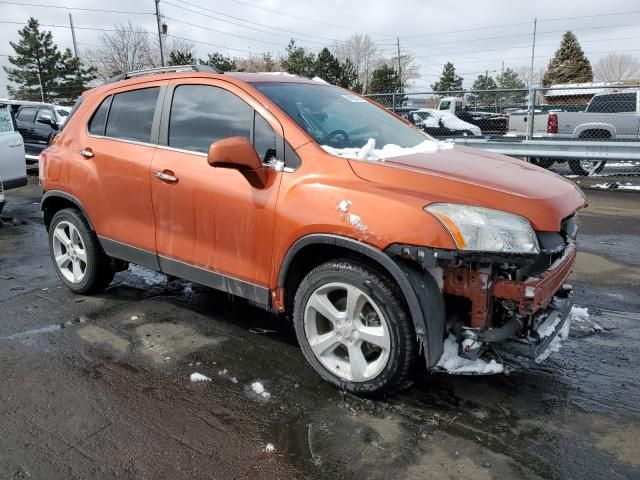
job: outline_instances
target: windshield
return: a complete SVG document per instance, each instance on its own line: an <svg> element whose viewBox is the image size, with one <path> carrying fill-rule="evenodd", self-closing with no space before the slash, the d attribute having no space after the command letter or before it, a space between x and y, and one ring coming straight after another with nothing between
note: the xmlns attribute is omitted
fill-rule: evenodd
<svg viewBox="0 0 640 480"><path fill-rule="evenodd" d="M373 140L378 149L386 145L391 145L407 148L414 147L431 138L401 121L392 114L345 90L334 86L299 83L256 83L252 85L282 109L320 145L341 149L350 148L362 148Z"/></svg>

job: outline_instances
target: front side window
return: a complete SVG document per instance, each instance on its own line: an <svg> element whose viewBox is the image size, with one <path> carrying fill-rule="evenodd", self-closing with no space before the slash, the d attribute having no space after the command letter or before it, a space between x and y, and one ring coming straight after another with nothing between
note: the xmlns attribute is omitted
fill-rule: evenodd
<svg viewBox="0 0 640 480"><path fill-rule="evenodd" d="M254 83L253 86L275 103L316 141L321 145L336 148L362 148L371 139L375 140L375 148L382 148L386 145L391 144L406 148L415 146L431 138L419 130L399 119L391 113L378 107L364 99L343 89L329 85L287 82L277 83Z"/></svg>
<svg viewBox="0 0 640 480"><path fill-rule="evenodd" d="M181 85L176 88L173 98L170 116L168 142L171 147L197 152L206 153L213 142L230 137L239 136L251 141L251 130L254 112L252 108L235 94L221 88L204 85Z"/></svg>
<svg viewBox="0 0 640 480"><path fill-rule="evenodd" d="M158 87L154 87L144 89L136 90L115 94L109 112L105 134L108 137L137 141L146 143L150 142L153 118L160 88Z"/></svg>

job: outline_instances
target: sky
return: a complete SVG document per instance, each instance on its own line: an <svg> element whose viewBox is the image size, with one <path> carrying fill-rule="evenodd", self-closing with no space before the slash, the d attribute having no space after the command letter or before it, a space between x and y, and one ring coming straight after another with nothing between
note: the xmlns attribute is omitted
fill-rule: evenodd
<svg viewBox="0 0 640 480"><path fill-rule="evenodd" d="M216 51L235 57L243 57L270 52L277 56L283 52L290 38L314 52L357 33L368 33L376 43L382 57L394 56L398 37L402 54L414 56L420 77L411 82L413 91L428 91L431 84L437 80L445 62L452 61L468 88L485 70L494 75L504 67L529 69L534 18L538 17L534 69L539 72L546 66L558 45L564 30L574 31L592 64L607 53L618 52L640 57L640 2L636 0L564 0L483 0L403 0L393 2L386 0L160 0L160 9L171 35L188 39L195 44L197 55L201 57ZM152 36L157 31L154 0L24 0L0 1L0 65L8 65L7 55L14 53L9 41L18 41L18 31L31 15L53 32L54 40L60 48L73 47L68 14L72 13L80 51L96 46L101 29L111 29L114 24L132 22L148 30ZM6 96L7 74L0 70L0 98ZM119 12L101 12L92 10L111 10Z"/></svg>

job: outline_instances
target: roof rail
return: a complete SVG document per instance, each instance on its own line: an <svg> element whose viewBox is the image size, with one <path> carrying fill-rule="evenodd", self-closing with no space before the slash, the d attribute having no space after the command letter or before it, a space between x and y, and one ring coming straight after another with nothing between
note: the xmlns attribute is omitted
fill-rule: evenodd
<svg viewBox="0 0 640 480"><path fill-rule="evenodd" d="M105 83L107 84L139 76L162 73L190 71L199 72L205 72L223 74L224 71L209 65L178 65L180 66L175 66L152 68L132 71L115 76L109 79Z"/></svg>

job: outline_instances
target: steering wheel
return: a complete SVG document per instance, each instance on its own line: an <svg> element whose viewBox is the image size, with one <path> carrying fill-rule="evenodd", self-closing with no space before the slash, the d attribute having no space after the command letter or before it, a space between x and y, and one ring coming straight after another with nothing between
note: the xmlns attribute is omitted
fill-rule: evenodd
<svg viewBox="0 0 640 480"><path fill-rule="evenodd" d="M336 130L332 131L323 137L320 142L322 144L326 144L333 147L338 148L343 148L347 146L350 142L349 136L347 132L341 129Z"/></svg>

